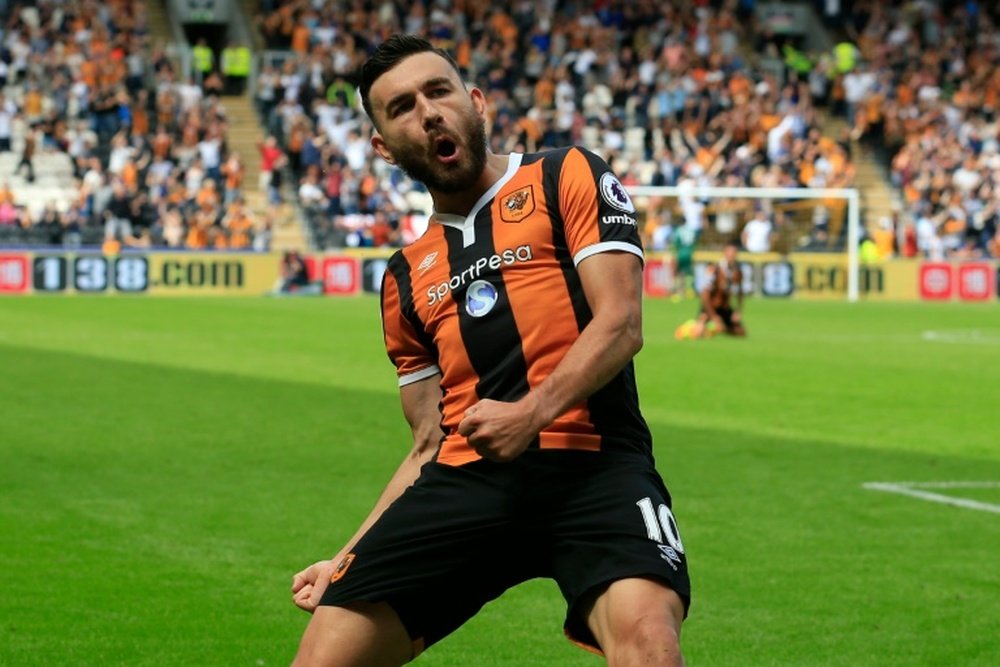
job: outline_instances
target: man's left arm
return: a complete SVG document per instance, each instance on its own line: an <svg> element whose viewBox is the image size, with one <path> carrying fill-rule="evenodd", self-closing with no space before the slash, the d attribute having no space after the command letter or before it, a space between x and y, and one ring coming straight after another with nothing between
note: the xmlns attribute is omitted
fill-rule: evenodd
<svg viewBox="0 0 1000 667"><path fill-rule="evenodd" d="M509 461L521 454L541 431L567 410L588 397L606 384L629 362L642 346L641 307L642 283L641 258L629 252L601 252L581 261L577 269L593 317L552 373L541 383L517 402L500 402L484 398L467 411L459 426L459 433L467 437L471 446L483 457L498 461Z"/></svg>

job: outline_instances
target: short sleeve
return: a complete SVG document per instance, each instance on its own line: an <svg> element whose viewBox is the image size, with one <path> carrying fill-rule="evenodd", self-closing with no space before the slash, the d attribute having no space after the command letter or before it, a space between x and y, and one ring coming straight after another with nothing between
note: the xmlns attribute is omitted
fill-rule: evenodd
<svg viewBox="0 0 1000 667"><path fill-rule="evenodd" d="M389 358L396 368L398 380L401 387L427 378L440 373L435 354L422 339L414 325L412 314L407 316L406 307L401 298L398 282L392 272L387 270L384 275L381 293L381 311L383 330L386 349Z"/></svg>
<svg viewBox="0 0 1000 667"><path fill-rule="evenodd" d="M584 259L598 253L612 251L628 252L644 258L635 207L629 194L604 160L584 149L574 148L568 152L562 166L559 181L560 211L571 256L577 265Z"/></svg>

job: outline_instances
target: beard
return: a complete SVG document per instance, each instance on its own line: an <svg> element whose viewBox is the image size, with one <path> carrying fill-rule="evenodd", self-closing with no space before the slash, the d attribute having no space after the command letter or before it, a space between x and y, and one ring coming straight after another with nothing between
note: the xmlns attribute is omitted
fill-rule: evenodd
<svg viewBox="0 0 1000 667"><path fill-rule="evenodd" d="M485 123L471 110L460 118L457 129L456 145L462 149L460 159L454 164L444 164L437 162L433 153L429 153L425 146L414 144L392 151L398 165L411 179L421 182L431 190L447 194L454 194L470 188L478 181L486 165L486 140Z"/></svg>

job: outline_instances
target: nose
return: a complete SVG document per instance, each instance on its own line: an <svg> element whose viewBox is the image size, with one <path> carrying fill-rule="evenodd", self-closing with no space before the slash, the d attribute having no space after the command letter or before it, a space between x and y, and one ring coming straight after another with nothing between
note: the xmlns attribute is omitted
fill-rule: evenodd
<svg viewBox="0 0 1000 667"><path fill-rule="evenodd" d="M431 129L437 125L442 121L443 117L439 109L436 104L425 96L421 95L418 99L422 121L422 125L425 130Z"/></svg>

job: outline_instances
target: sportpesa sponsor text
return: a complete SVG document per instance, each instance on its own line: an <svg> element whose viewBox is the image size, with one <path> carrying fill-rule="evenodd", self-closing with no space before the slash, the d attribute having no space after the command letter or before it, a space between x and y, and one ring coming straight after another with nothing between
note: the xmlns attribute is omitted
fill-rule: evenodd
<svg viewBox="0 0 1000 667"><path fill-rule="evenodd" d="M487 257L481 257L460 272L454 275L448 280L432 286L427 289L428 305L432 306L441 302L449 293L466 285L478 279L485 270L496 270L503 266L508 266L518 263L528 262L533 259L532 247L526 244L513 248L509 248Z"/></svg>

